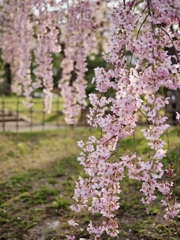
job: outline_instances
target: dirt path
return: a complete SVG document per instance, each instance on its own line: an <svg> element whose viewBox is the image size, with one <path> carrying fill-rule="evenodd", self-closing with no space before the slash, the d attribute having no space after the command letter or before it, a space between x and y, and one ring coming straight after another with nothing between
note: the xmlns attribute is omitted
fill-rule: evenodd
<svg viewBox="0 0 180 240"><path fill-rule="evenodd" d="M13 132L22 132L35 131L52 130L57 129L68 128L68 126L64 124L58 126L55 124L49 124L47 123L43 125L41 124L33 124L31 127L31 124L27 122L19 122L17 128L17 123L15 122L6 122L6 123L3 128L3 124L1 122L0 128L0 132L8 131Z"/></svg>

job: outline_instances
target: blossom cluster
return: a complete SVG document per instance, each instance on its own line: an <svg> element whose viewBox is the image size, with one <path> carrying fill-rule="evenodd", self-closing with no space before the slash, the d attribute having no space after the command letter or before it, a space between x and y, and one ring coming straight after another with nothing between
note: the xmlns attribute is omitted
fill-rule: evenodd
<svg viewBox="0 0 180 240"><path fill-rule="evenodd" d="M87 83L84 78L85 78L85 73L87 70L87 63L86 61L87 57L98 53L98 46L100 41L103 48L108 40L108 35L106 30L108 21L104 18L103 14L108 12L104 1L101 2L97 1L88 0L82 1L69 1L67 0L62 3L67 5L67 14L64 14L64 18L60 27L62 36L63 36L64 48L63 54L64 58L61 64L62 70L62 77L59 83L59 88L60 86L62 96L64 100L64 106L63 111L65 115L65 119L68 124L76 124L78 120L81 110L87 106L86 95L86 89ZM63 24L65 21L65 27Z"/></svg>
<svg viewBox="0 0 180 240"><path fill-rule="evenodd" d="M180 20L179 13L179 0L170 0L118 1L118 6L108 8L107 1L85 0L22 0L12 1L4 0L1 6L0 25L1 33L0 40L3 59L10 64L14 81L14 90L19 94L23 94L27 100L27 105L31 106L31 96L33 89L44 88L45 98L45 109L48 113L51 107L53 83L52 64L52 55L61 52L63 59L61 63L62 71L62 77L59 84L64 101L64 111L67 124L76 124L82 108L86 106L86 96L85 92L86 84L84 77L87 67L86 58L91 54L96 54L98 46L104 50L103 57L106 62L106 68L95 68L95 76L93 80L96 85L96 91L88 97L92 106L89 113L88 122L92 127L101 129L102 134L99 140L91 135L86 144L80 141L79 146L83 149L78 160L83 167L87 176L84 180L81 176L77 182L73 197L76 203L71 208L78 212L85 208L91 213L100 213L102 217L98 224L91 221L87 229L94 239L99 239L104 232L113 238L119 235L118 224L115 213L120 206L121 181L125 176L125 168L129 178L142 182L141 191L143 195L142 202L147 206L155 199L157 190L163 195L162 203L165 208L164 219L172 219L179 213L180 205L173 200L172 193L173 179L174 175L173 166L165 168L161 161L166 156L165 143L161 137L163 133L170 126L166 123L167 117L160 113L170 101L161 93L164 87L173 90L180 89L180 82L178 77L179 69L179 54L180 47L178 39L180 35L178 24ZM147 158L140 156L136 151L130 152L127 148L124 155L119 155L119 149L125 147L121 140L135 134L135 128L137 124L139 113L144 116L147 123L142 132L149 151ZM70 226L78 226L74 219L69 221ZM109 17L105 17L110 8L113 12ZM35 74L35 80L31 79L31 74ZM179 112L176 119L180 121ZM76 239L73 235L68 239ZM173 49L172 53L167 49ZM107 35L109 29L111 33Z"/></svg>
<svg viewBox="0 0 180 240"><path fill-rule="evenodd" d="M115 212L120 206L120 194L121 192L120 183L125 174L125 169L127 169L129 178L134 179L142 183L141 191L143 195L142 202L147 206L155 199L157 190L164 196L162 203L165 208L164 218L171 220L177 215L180 209L180 204L176 203L172 197L173 175L173 167L165 168L162 163L162 160L166 154L164 147L166 143L161 138L163 132L167 130L170 125L166 124L167 117L161 114L161 110L169 103L169 99L164 97L160 90L164 87L174 90L180 88L180 83L178 79L179 63L178 48L178 44L173 42L173 37L179 34L177 29L172 29L172 23L177 24L179 20L178 11L178 5L177 0L173 6L170 1L151 1L135 2L131 1L120 3L113 10L110 20L112 24L111 40L108 52L104 52L104 58L107 63L107 68L95 68L95 77L93 80L96 84L97 93L90 94L90 102L92 106L88 118L88 122L92 127L100 128L102 133L100 139L91 136L85 145L81 140L78 145L83 149L77 161L83 166L87 177L84 179L80 177L74 192L74 199L77 203L71 208L78 212L85 208L92 213L100 213L102 217L98 224L90 222L87 228L93 239L99 239L101 235L105 232L112 237L118 236L118 224L115 216ZM146 118L147 124L142 131L148 147L149 153L147 158L142 157L136 152L131 152L127 149L124 155L118 156L118 149L123 148L122 139L135 134L135 129L138 119L138 112L142 114ZM165 47L172 47L176 50L174 55L170 55ZM127 56L130 51L131 54L130 61Z"/></svg>
<svg viewBox="0 0 180 240"><path fill-rule="evenodd" d="M23 90L28 102L31 98L32 86L30 72L31 56L31 52L34 46L34 42L32 29L33 27L30 21L28 14L30 10L31 6L27 1L21 2L23 1L17 1L15 5L12 1L7 3L9 4L4 3L4 10L1 15L1 37L0 39L2 52L2 56L5 60L7 62L11 64L11 72L15 79L14 84L14 90L20 95Z"/></svg>
<svg viewBox="0 0 180 240"><path fill-rule="evenodd" d="M52 94L51 91L53 87L52 64L52 60L51 53L60 53L60 47L57 43L57 38L58 32L56 28L57 22L56 23L55 13L46 10L47 1L39 0L20 0L16 1L4 1L2 6L1 23L1 33L0 40L3 59L10 64L13 78L13 91L19 95L23 94L26 98L26 104L29 108L32 104L31 102L32 96L32 91L43 86L45 95L45 111L49 112L51 107ZM32 64L35 65L34 74L36 75L36 79L32 81L31 76ZM35 55L35 63L33 61Z"/></svg>
<svg viewBox="0 0 180 240"><path fill-rule="evenodd" d="M65 45L64 54L64 58L61 66L63 70L62 73L62 78L59 84L61 91L62 96L65 102L63 111L66 117L66 122L69 124L76 124L82 108L86 107L86 95L85 91L86 85L86 81L84 80L84 76L87 69L86 57L88 56L91 49L95 48L95 38L94 31L96 27L92 20L94 8L94 5L92 1L83 1L81 2L77 1L73 1L71 5L67 0L68 8L67 7L68 12L66 22L66 26L64 34L66 38Z"/></svg>
<svg viewBox="0 0 180 240"><path fill-rule="evenodd" d="M64 107L63 111L65 115L65 119L68 124L76 124L82 109L86 107L86 88L85 73L87 70L86 58L92 54L97 54L99 45L103 48L108 39L107 28L108 30L108 20L103 15L108 12L106 1L86 0L80 1L62 0L58 1L54 0L24 0L10 1L6 0L0 5L1 9L0 21L1 23L1 33L0 40L3 59L10 64L13 80L13 91L19 95L23 94L26 98L25 104L29 107L31 107L32 92L39 88L43 89L45 97L45 111L49 113L51 109L53 84L53 54L58 54L61 52L63 59L60 64L61 64L62 73L59 82L59 87L61 90L61 94L64 100Z"/></svg>

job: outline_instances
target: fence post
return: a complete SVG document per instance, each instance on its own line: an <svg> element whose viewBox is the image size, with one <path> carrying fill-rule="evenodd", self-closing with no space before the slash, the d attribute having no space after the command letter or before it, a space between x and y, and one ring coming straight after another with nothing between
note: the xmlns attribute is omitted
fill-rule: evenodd
<svg viewBox="0 0 180 240"><path fill-rule="evenodd" d="M32 119L33 113L33 107L32 105L29 109L30 119L30 129L32 132L33 123Z"/></svg>
<svg viewBox="0 0 180 240"><path fill-rule="evenodd" d="M16 107L16 132L20 131L19 130L19 96L17 96Z"/></svg>
<svg viewBox="0 0 180 240"><path fill-rule="evenodd" d="M59 100L59 96L57 97L56 106L56 113L57 117L56 122L57 128L59 128L59 102L60 104Z"/></svg>
<svg viewBox="0 0 180 240"><path fill-rule="evenodd" d="M44 104L44 99L43 102L42 107L43 105L42 114L42 129L44 132L45 121L45 117Z"/></svg>
<svg viewBox="0 0 180 240"><path fill-rule="evenodd" d="M2 127L4 133L5 130L5 104L4 95L3 93L2 100Z"/></svg>

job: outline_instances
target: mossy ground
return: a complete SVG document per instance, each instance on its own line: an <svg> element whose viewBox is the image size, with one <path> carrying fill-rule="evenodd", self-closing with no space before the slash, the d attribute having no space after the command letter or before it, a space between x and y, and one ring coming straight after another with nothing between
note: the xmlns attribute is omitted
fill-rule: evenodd
<svg viewBox="0 0 180 240"><path fill-rule="evenodd" d="M74 186L78 176L84 174L82 169L76 160L80 150L77 146L77 140L84 139L86 140L89 135L99 135L98 131L81 128L71 129L67 128L56 131L36 132L14 134L16 133L7 133L1 134L0 139L1 143L0 150L0 210L0 240L36 240L40 239L49 240L61 240L66 239L66 234L75 234L78 239L89 236L85 229L90 219L98 220L98 216L91 216L86 212L82 212L75 217L80 220L81 225L75 230L69 227L67 221L76 215L69 207L73 202L72 198ZM121 207L117 212L117 218L119 219L120 229L119 240L176 240L180 239L180 217L177 217L175 221L168 223L163 220L163 209L159 206L158 202L151 206L148 214L140 200L142 196L139 191L140 187L138 183L131 180L125 179L122 184ZM165 165L173 163L177 173L175 181L174 192L176 199L180 200L180 135L180 129L176 127L171 127L169 131L169 152L163 161ZM136 139L130 138L123 142L127 148L133 150L135 142L137 152L146 155L148 151L146 144L143 140L140 132L140 128L137 128ZM103 235L102 240L114 240ZM164 136L166 140L166 133Z"/></svg>

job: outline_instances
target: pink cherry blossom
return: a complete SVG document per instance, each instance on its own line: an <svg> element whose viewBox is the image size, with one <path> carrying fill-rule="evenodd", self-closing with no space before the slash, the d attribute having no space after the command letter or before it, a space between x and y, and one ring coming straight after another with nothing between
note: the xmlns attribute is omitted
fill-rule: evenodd
<svg viewBox="0 0 180 240"><path fill-rule="evenodd" d="M141 7L144 11L144 15L140 10L135 11L131 10L139 4L135 1L131 1L127 3L121 3L116 7L114 7L110 20L112 25L111 32L111 40L109 44L109 51L103 54L104 58L107 63L107 68L99 68L95 69L95 78L92 80L95 81L97 93L91 94L89 98L92 106L89 111L88 122L91 126L100 128L102 132L100 139L92 143L89 139L86 144L81 142L82 151L78 160L83 167L88 177L84 180L80 179L76 186L74 197L77 203L86 208L92 213L100 213L104 219L98 225L94 225L91 221L88 227L89 233L97 239L105 232L110 236L117 236L118 232L117 222L115 220L114 211L120 206L119 197L116 193L121 193L120 182L124 177L124 169L128 169L128 177L142 182L141 192L144 196L141 201L147 206L156 199L156 191L159 190L164 196L163 204L166 208L165 218L168 219L175 217L180 209L177 203L173 204L172 189L172 180L163 180L171 171L165 168L161 162L167 153L164 148L165 142L160 138L164 132L170 126L166 123L167 117L162 115L159 111L169 104L169 99L160 94L160 88L165 86L171 89L178 89L180 85L177 77L177 73L179 66L177 54L173 56L176 61L172 66L171 58L165 50L164 46L172 46L172 38L177 33L170 30L171 24L177 22L179 18L176 7L178 4L176 0L174 8L169 1L159 1L161 2L153 1L143 1ZM127 150L126 154L122 156L118 156L118 148L121 148L121 139L132 136L138 120L137 113L139 110L146 119L147 123L143 130L143 135L149 148L149 156L145 159L133 152ZM130 51L134 60L132 65L131 58L129 66L124 51ZM91 201L91 206L87 207L86 202ZM159 27L165 22L165 26ZM167 18L165 12L168 11ZM109 224L112 220L113 224Z"/></svg>
<svg viewBox="0 0 180 240"><path fill-rule="evenodd" d="M125 176L125 168L129 178L134 179L141 182L142 202L147 206L156 199L157 189L163 196L162 203L165 209L165 219L173 219L179 212L180 206L173 198L172 190L174 173L173 166L165 168L162 163L162 159L166 156L165 143L162 139L163 132L168 129L167 118L162 113L169 101L160 91L165 87L171 90L180 89L180 83L178 74L180 65L178 53L180 49L178 24L180 20L178 0L118 1L116 6L108 8L104 1L80 0L71 1L65 0L59 1L43 0L5 1L2 6L0 43L2 51L2 58L11 65L13 77L13 88L16 93L25 95L27 106L31 106L31 94L33 90L43 87L45 96L45 111L49 112L51 107L53 83L52 64L52 54L62 53L62 77L59 82L61 94L64 99L64 109L65 119L68 124L76 124L82 109L87 106L85 89L87 84L84 78L87 68L86 58L99 53L99 48L104 50L103 57L106 62L106 67L96 68L93 81L96 86L95 92L88 97L91 105L88 116L88 123L93 127L101 129L101 136L97 138L92 136L85 142L80 141L78 145L82 150L78 159L86 174L86 178L79 177L74 192L73 198L76 203L70 208L78 213L84 208L93 214L98 212L103 218L96 224L90 221L87 229L93 239L99 239L104 232L112 237L116 237L120 231L115 216L115 212L120 206L121 182ZM139 113L147 120L142 132L149 152L146 157L138 155L136 149L129 151L123 144L122 140L135 134ZM30 69L32 62L35 78L32 82ZM118 153L122 147L125 151L124 156ZM75 220L69 220L70 225L76 226ZM168 48L174 48L173 54L169 54ZM70 239L75 239L75 236L66 236ZM180 121L179 112L176 119ZM47 6L51 6L50 10Z"/></svg>

